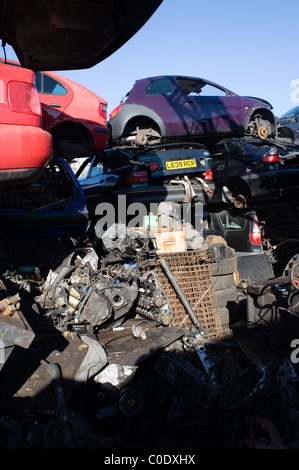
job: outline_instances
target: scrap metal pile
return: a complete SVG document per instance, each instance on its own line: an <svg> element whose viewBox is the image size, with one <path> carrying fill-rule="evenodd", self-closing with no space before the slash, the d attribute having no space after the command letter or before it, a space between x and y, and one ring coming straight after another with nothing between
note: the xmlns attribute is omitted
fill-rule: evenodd
<svg viewBox="0 0 299 470"><path fill-rule="evenodd" d="M219 238L208 239L197 249L179 253L157 254L151 238L144 232L118 225L104 232L102 249L84 244L69 250L66 256L55 258L54 253L46 267L35 268L30 275L18 273L5 256L1 255L0 337L2 344L0 380L1 413L0 420L0 448L32 448L51 449L70 448L127 449L279 448L298 448L299 405L298 398L299 385L296 364L290 361L289 338L284 337L282 323L271 323L265 311L265 289L268 301L277 304L297 288L295 275L296 259L289 266L284 278L258 287L251 285L245 295L239 279L235 253ZM295 305L292 312L282 309L292 323L292 335L299 328ZM264 323L261 327L255 319L261 311ZM248 315L248 306L255 302L254 315ZM228 301L222 302L229 293Z"/></svg>

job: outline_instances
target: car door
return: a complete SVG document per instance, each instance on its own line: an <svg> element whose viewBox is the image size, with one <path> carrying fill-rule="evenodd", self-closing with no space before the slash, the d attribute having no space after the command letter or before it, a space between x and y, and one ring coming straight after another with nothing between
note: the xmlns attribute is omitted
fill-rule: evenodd
<svg viewBox="0 0 299 470"><path fill-rule="evenodd" d="M63 83L59 81L55 78L44 72L35 72L35 81L42 107L42 116L43 128L46 130L50 130L53 124L66 109L72 100L74 95L72 90Z"/></svg>
<svg viewBox="0 0 299 470"><path fill-rule="evenodd" d="M97 198L106 194L111 194L114 189L117 189L127 184L127 180L131 169L131 165L127 157L117 150L109 149L104 154L94 157L91 163L86 176L83 177L79 175L79 180L83 188L85 194L88 199Z"/></svg>
<svg viewBox="0 0 299 470"><path fill-rule="evenodd" d="M226 90L202 81L200 88L198 86L187 94L182 94L180 100L181 107L184 120L187 130L190 135L200 135L229 134L237 131L243 128L243 118L242 97L227 94Z"/></svg>
<svg viewBox="0 0 299 470"><path fill-rule="evenodd" d="M137 81L126 101L125 104L132 105L139 105L143 107L143 112L147 112L151 116L159 118L165 129L165 136L179 136L187 134L179 100L180 96L180 91L173 77L166 77L155 77Z"/></svg>
<svg viewBox="0 0 299 470"><path fill-rule="evenodd" d="M216 183L224 184L228 178L233 177L242 177L244 170L246 167L246 156L245 151L243 147L237 143L232 141L227 141L215 148L217 149L213 154L214 158L213 159L212 169L213 175L213 181ZM251 155L247 158L251 161Z"/></svg>

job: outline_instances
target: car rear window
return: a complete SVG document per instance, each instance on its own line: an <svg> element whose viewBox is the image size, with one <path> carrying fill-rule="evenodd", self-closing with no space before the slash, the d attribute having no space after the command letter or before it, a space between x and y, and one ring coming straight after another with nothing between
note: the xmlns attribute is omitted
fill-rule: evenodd
<svg viewBox="0 0 299 470"><path fill-rule="evenodd" d="M237 230L242 230L244 229L246 225L246 221L245 217L238 215L234 215L230 213L227 211L223 211L217 214L217 218L221 227L224 229Z"/></svg>

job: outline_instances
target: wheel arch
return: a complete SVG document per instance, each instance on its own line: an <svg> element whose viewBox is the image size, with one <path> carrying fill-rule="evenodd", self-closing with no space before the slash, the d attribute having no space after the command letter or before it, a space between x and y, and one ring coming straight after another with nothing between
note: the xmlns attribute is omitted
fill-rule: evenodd
<svg viewBox="0 0 299 470"><path fill-rule="evenodd" d="M225 185L231 192L232 188L235 188L239 190L245 191L245 195L251 196L251 193L250 188L248 185L241 177L237 176L229 176L224 183L224 187Z"/></svg>
<svg viewBox="0 0 299 470"><path fill-rule="evenodd" d="M54 152L61 151L61 145L68 142L81 147L80 153L85 149L88 153L88 150L93 148L94 146L92 135L89 130L89 129L80 123L69 121L64 121L66 122L56 124L50 131L53 139Z"/></svg>
<svg viewBox="0 0 299 470"><path fill-rule="evenodd" d="M255 108L249 116L247 125L248 124L253 121L253 120L256 116L260 116L262 120L263 119L268 120L274 127L276 122L275 117L271 110L270 110L263 108Z"/></svg>
<svg viewBox="0 0 299 470"><path fill-rule="evenodd" d="M162 136L161 131L161 129L158 123L151 117L144 115L133 116L130 120L129 119L126 123L124 127L123 134L127 135L134 131L137 127L150 127L158 131Z"/></svg>
<svg viewBox="0 0 299 470"><path fill-rule="evenodd" d="M280 128L279 126L277 130L278 134L278 138L280 138L283 140L289 141L292 143L294 143L295 139L295 135L293 131L290 127L286 126L281 126Z"/></svg>

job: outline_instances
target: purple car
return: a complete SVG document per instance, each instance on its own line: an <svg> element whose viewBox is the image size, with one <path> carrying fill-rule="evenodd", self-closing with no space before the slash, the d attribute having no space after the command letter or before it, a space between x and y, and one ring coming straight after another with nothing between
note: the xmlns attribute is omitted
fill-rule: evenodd
<svg viewBox="0 0 299 470"><path fill-rule="evenodd" d="M240 96L224 87L207 80L201 78L182 76L159 76L137 80L131 90L122 100L121 104L111 112L109 123L112 144L128 144L142 146L148 143L156 143L162 140L178 140L202 137L206 138L218 136L222 137L250 135L265 139L276 134L276 121L271 104L264 100L250 97Z"/></svg>

